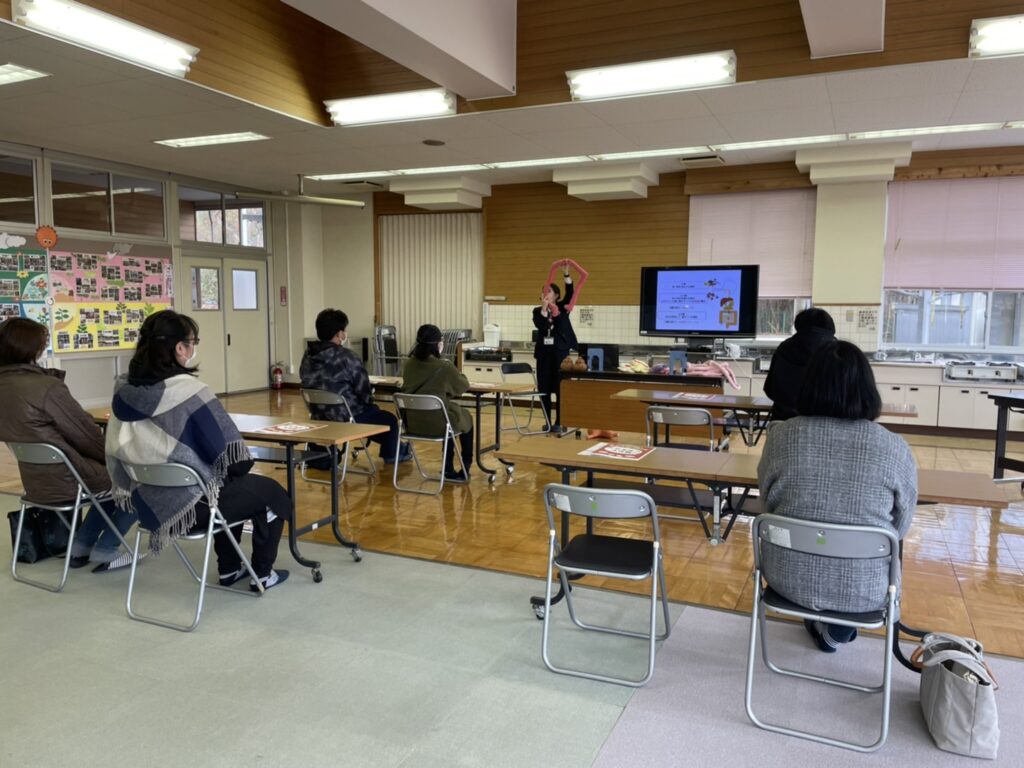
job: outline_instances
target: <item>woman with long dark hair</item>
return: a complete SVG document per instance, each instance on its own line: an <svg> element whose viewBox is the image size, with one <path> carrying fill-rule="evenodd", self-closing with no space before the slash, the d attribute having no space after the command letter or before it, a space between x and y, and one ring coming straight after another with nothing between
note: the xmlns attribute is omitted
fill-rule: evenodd
<svg viewBox="0 0 1024 768"><path fill-rule="evenodd" d="M199 488L157 488L136 484L127 474L122 462L149 464L173 462L185 464L197 472L205 484L205 496L215 499L226 521L252 520L252 567L265 589L284 582L289 572L273 569L284 521L292 516L292 502L283 488L271 478L249 473L254 463L237 428L211 390L196 378L196 349L199 342L198 327L190 317L167 309L147 317L140 330L139 341L125 380L120 380L115 391L106 442L107 463L113 483L114 498L120 507L137 511L142 526L152 531L151 548L157 552L174 536L208 524L210 511ZM245 577L247 571L225 533L215 539L220 584L228 586ZM231 530L237 541L240 536L240 527ZM250 590L259 591L255 582L250 582Z"/></svg>
<svg viewBox="0 0 1024 768"><path fill-rule="evenodd" d="M552 426L560 425L560 404L557 414L552 414L552 396L559 397L561 363L578 344L570 319L570 315L589 275L580 265L571 259L562 259L552 264L547 281L543 286L540 298L541 304L533 309L533 323L537 331L534 355L537 362L537 380L543 406L551 417ZM564 297L558 285L554 281L559 270L563 271ZM569 268L574 268L578 274L578 285L574 284Z"/></svg>
<svg viewBox="0 0 1024 768"><path fill-rule="evenodd" d="M443 399L455 432L459 432L460 454L464 470L454 470L455 445L453 441L449 441L444 471L446 479L458 482L467 482L469 469L473 459L473 421L469 412L453 400L469 390L469 381L449 360L441 358L444 347L443 335L437 325L425 324L418 328L415 345L403 368L403 382L402 391L409 394L435 395ZM444 424L437 413L413 413L408 414L411 429L417 432L440 435L444 433Z"/></svg>

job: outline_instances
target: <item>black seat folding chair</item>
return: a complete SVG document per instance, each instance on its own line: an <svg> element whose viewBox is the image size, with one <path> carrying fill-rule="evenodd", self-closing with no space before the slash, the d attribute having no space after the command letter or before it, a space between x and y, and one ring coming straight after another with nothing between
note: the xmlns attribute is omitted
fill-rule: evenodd
<svg viewBox="0 0 1024 768"><path fill-rule="evenodd" d="M898 539L892 531L879 527L836 524L782 517L774 514L762 514L754 520L752 531L754 559L754 589L747 663L745 704L748 716L754 724L763 729L861 752L872 752L881 747L887 738L890 710L893 648L899 616L898 584L900 567ZM881 718L879 736L873 743L864 744L765 722L755 714L752 704L755 660L759 638L761 655L766 667L773 673L871 694L881 694ZM761 566L766 543L815 556L856 560L885 560L889 574L886 604L882 609L866 613L847 613L811 610L792 603L777 593L764 581ZM884 629L887 637L880 647L883 658L882 680L876 687L780 667L771 661L768 648L766 615L768 611L781 616L865 629Z"/></svg>
<svg viewBox="0 0 1024 768"><path fill-rule="evenodd" d="M346 442L342 450L342 460L337 482L342 483L348 473L370 476L376 476L376 467L369 449L369 440L365 438L359 441L359 447L353 447L351 442ZM345 415L345 421L352 423L357 423L345 398L339 394L323 390L303 388L301 392L312 417L314 406L340 407ZM330 481L309 477L307 473L307 461L302 461L300 468L301 477L308 482L330 485ZM349 465L356 463L361 452L366 458L369 467L363 468Z"/></svg>
<svg viewBox="0 0 1024 768"><path fill-rule="evenodd" d="M550 416L543 404L542 395L538 388L535 371L531 365L525 362L517 363L506 362L501 364L502 381L507 382L509 376L518 375L529 375L532 381L532 390L524 392L508 393L501 394L510 411L515 426L501 428L505 430L515 429L520 435L532 435L550 432L551 426ZM524 424L520 423L518 414L513 398L520 399L528 399L530 402L528 415ZM530 430L532 423L535 407L539 409L544 422L544 428L539 430Z"/></svg>
<svg viewBox="0 0 1024 768"><path fill-rule="evenodd" d="M544 499L549 525L549 547L542 635L542 658L547 668L556 673L636 687L644 685L653 675L657 641L667 638L671 630L659 529L655 504L647 494L638 491L597 489L549 483L544 490ZM641 639L647 643L647 671L638 679L621 678L584 670L557 666L551 660L549 654L549 638L551 631L553 576L555 567L558 571L570 618L581 629ZM591 575L635 581L651 580L649 624L643 632L584 623L577 614L569 581L571 575ZM634 538L593 533L592 522L603 520L649 520L651 538ZM573 537L563 550L557 540L555 510L561 514L578 516L587 519L587 532ZM663 614L663 634L656 634L659 598Z"/></svg>
<svg viewBox="0 0 1024 768"><path fill-rule="evenodd" d="M245 525L245 519L229 524L223 517L218 507L207 498L210 509L209 521L205 528L198 528L171 540L175 551L199 587L194 617L190 624L177 623L138 613L133 606L137 569L140 558L140 544L144 529L140 522L134 543L126 604L127 615L135 620L189 633L199 625L207 587L253 597L263 596L264 588L243 551L228 528ZM230 539L250 577L257 587L257 592L222 586L217 583L207 584L211 551L215 535L222 532ZM129 476L139 484L168 488L195 487L204 488L202 480L193 468L177 463L155 464L126 464L123 465ZM179 544L179 539L204 541L203 563L199 572Z"/></svg>
<svg viewBox="0 0 1024 768"><path fill-rule="evenodd" d="M438 481L437 490L427 491L410 486L402 486L397 481L399 464L397 454L394 461L393 483L396 490L429 495L440 495L446 480L444 472L449 444L449 437L452 441L462 433L455 431L444 402L439 396L432 395L395 393L394 400L399 420L399 438L397 451L401 451L402 440L407 440L418 472L423 479ZM441 472L436 476L428 473L423 469L414 442L441 443ZM408 419L411 412L422 414L433 414L443 420L444 424L440 435L420 432L410 429ZM458 465L467 478L470 469L464 465L457 443L454 448Z"/></svg>
<svg viewBox="0 0 1024 768"><path fill-rule="evenodd" d="M104 510L100 502L110 500L109 492L96 494L89 489L64 452L56 446L46 443L24 443L12 442L7 445L19 463L41 465L63 465L78 485L75 499L65 504L50 504L31 499L26 495L22 496L18 520L15 531L11 565L12 577L17 581L53 592L61 592L66 584L70 565L72 546L83 505L88 502L96 513L100 514L108 528L115 533L128 554L132 550ZM23 577L18 572L17 556L23 532L26 509L33 507L54 511L69 530L69 542L64 558L63 572L58 583L54 585Z"/></svg>

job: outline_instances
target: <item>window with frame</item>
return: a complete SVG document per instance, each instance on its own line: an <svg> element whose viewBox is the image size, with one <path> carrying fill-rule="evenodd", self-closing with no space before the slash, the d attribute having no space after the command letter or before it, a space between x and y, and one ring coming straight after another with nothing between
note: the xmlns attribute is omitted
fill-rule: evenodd
<svg viewBox="0 0 1024 768"><path fill-rule="evenodd" d="M884 294L882 333L882 346L905 348L929 347L939 349L1007 349L1021 346L1024 335L1024 291L975 291L932 289L887 289Z"/></svg>
<svg viewBox="0 0 1024 768"><path fill-rule="evenodd" d="M127 176L94 169L56 164L51 165L51 183L54 226L114 234L139 235L163 239L166 235L163 203L164 187L161 181Z"/></svg>
<svg viewBox="0 0 1024 768"><path fill-rule="evenodd" d="M793 333L793 324L796 314L811 305L810 297L788 298L766 298L762 297L758 299L757 318L757 329L756 334L758 338L772 338L787 337Z"/></svg>
<svg viewBox="0 0 1024 768"><path fill-rule="evenodd" d="M0 156L0 221L17 223L36 224L34 170L34 162L30 159L8 156Z"/></svg>
<svg viewBox="0 0 1024 768"><path fill-rule="evenodd" d="M213 267L191 267L192 310L199 311L220 310L221 306L220 275L220 269Z"/></svg>
<svg viewBox="0 0 1024 768"><path fill-rule="evenodd" d="M179 186L178 197L181 239L207 243L232 245L257 248L265 248L264 226L265 222L265 207L262 202L242 199L235 195L194 188Z"/></svg>

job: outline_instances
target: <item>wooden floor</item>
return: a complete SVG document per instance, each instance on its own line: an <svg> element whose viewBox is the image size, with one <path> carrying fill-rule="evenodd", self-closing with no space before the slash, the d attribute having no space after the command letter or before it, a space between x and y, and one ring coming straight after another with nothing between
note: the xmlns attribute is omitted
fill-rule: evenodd
<svg viewBox="0 0 1024 768"><path fill-rule="evenodd" d="M394 492L389 467L380 467L377 479L352 475L346 480L341 527L367 551L374 551L539 577L544 575L548 530L540 494L544 484L560 480L555 470L519 463L510 484L502 473L493 487L476 467L467 486L447 484L439 498ZM977 636L989 651L1024 658L1024 501L1004 511L944 505L920 506L905 542L903 616L907 625ZM662 526L669 596L671 600L738 611L750 610L752 557L748 522L740 519L729 539L717 547L709 546L698 523L667 521ZM917 461L921 467L992 473L992 441L907 435ZM296 390L230 396L223 398L229 411L308 419L304 405ZM298 504L300 522L322 516L329 505L328 487L299 481ZM0 460L0 490L18 492L20 488L15 464L5 449ZM340 549L337 558L323 562L325 579L344 578L346 569L357 566ZM1021 500L1019 485L1001 486L1009 499ZM283 472L268 465L257 465L260 472L283 478ZM415 471L411 464L400 465L400 474L410 482ZM283 545L278 561L283 568L292 561ZM320 541L334 541L329 530L312 534ZM426 459L436 467L439 454L426 449ZM503 433L504 442L519 439L514 431ZM524 593L523 613L531 611ZM1011 448L1024 452L1024 446L1014 443ZM732 451L749 450L733 443Z"/></svg>

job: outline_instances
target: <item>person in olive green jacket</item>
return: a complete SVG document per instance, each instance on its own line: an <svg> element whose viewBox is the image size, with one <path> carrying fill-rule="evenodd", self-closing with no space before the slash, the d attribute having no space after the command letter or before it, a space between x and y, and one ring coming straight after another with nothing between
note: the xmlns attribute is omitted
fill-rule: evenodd
<svg viewBox="0 0 1024 768"><path fill-rule="evenodd" d="M446 479L461 482L468 481L468 471L473 459L473 422L470 413L453 400L468 390L470 381L449 361L440 357L444 345L442 333L436 325L426 324L417 330L416 344L404 366L402 391L409 394L436 395L444 401L454 430L459 433L460 452L464 469L456 471L454 467L455 446L453 440L448 441L445 471ZM414 432L441 436L444 432L445 426L440 414L409 412L407 428Z"/></svg>

